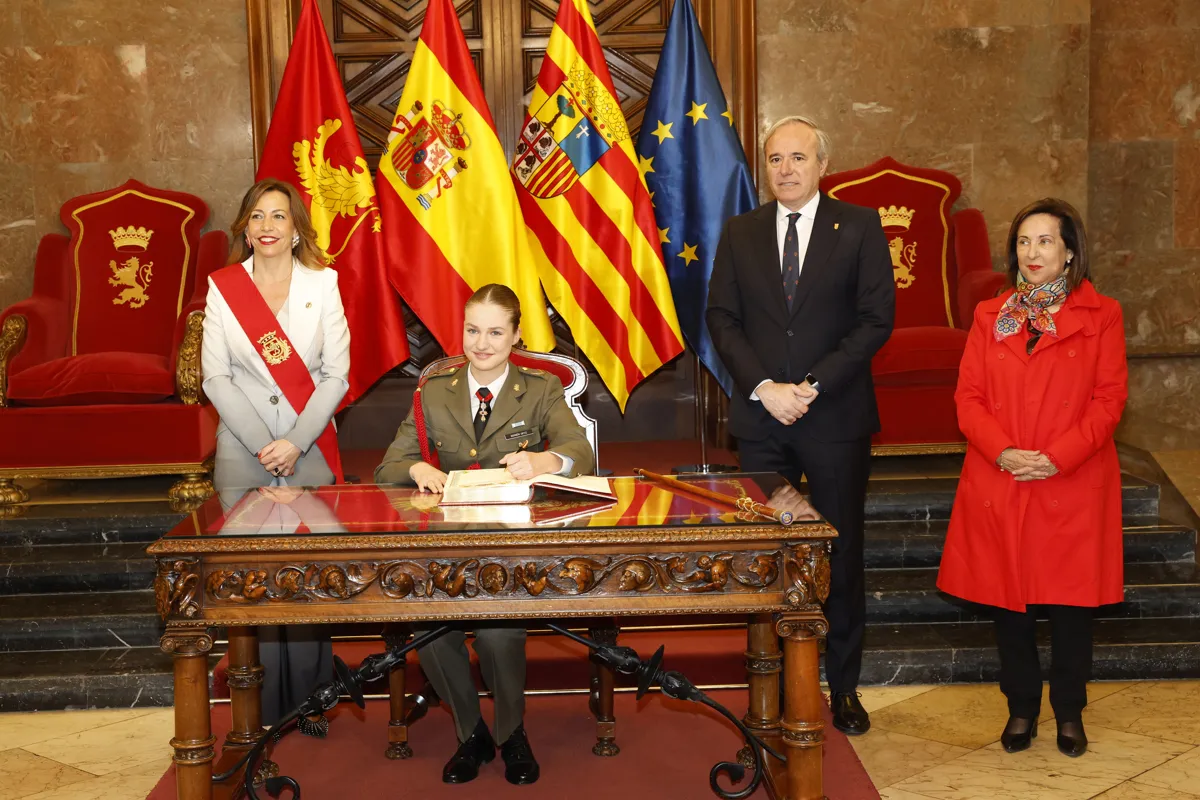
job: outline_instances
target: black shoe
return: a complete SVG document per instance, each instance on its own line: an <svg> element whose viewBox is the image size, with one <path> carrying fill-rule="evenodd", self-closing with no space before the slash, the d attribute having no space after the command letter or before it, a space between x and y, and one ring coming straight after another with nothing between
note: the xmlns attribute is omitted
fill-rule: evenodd
<svg viewBox="0 0 1200 800"><path fill-rule="evenodd" d="M444 767L442 778L443 782L453 784L468 783L478 776L480 766L494 760L496 745L485 723L481 718L470 737L459 745L458 749Z"/></svg>
<svg viewBox="0 0 1200 800"><path fill-rule="evenodd" d="M510 783L516 785L524 785L531 784L537 781L540 775L540 768L533 754L526 734L522 725L518 727L506 741L500 746L501 756L506 766L505 773L505 779Z"/></svg>
<svg viewBox="0 0 1200 800"><path fill-rule="evenodd" d="M870 728L871 723L867 712L859 700L857 693L832 693L830 700L834 727L848 735L861 735L866 733Z"/></svg>
<svg viewBox="0 0 1200 800"><path fill-rule="evenodd" d="M1026 718L1009 715L1009 719L1001 736L1000 741L1005 751L1011 753L1023 751L1029 748L1033 739L1037 737L1038 717Z"/></svg>
<svg viewBox="0 0 1200 800"><path fill-rule="evenodd" d="M1058 722L1057 746L1060 752L1069 757L1079 757L1087 751L1088 743L1081 720L1072 722Z"/></svg>

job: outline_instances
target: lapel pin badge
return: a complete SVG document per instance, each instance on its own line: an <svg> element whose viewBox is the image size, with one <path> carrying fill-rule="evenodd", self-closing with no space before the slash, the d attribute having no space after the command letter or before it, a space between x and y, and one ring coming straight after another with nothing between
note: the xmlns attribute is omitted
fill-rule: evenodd
<svg viewBox="0 0 1200 800"><path fill-rule="evenodd" d="M834 227L833 225L834 230L838 230L839 228L839 223L834 223Z"/></svg>

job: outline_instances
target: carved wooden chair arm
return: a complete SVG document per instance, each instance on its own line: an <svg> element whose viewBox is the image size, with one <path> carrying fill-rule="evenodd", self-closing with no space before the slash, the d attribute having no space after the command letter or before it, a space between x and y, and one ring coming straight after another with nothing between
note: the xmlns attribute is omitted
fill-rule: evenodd
<svg viewBox="0 0 1200 800"><path fill-rule="evenodd" d="M11 360L19 352L25 341L27 330L27 318L20 314L10 314L3 322L0 332L0 407L8 406L7 390L9 367Z"/></svg>
<svg viewBox="0 0 1200 800"><path fill-rule="evenodd" d="M195 405L202 401L202 387L201 358L203 327L205 316L204 311L193 311L187 317L183 337L179 347L175 374L176 393L184 404Z"/></svg>

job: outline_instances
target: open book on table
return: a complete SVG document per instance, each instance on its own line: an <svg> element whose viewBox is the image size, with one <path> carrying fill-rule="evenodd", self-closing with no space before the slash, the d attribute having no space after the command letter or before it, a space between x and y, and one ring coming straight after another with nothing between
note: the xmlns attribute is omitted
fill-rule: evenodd
<svg viewBox="0 0 1200 800"><path fill-rule="evenodd" d="M439 506L470 505L518 504L532 502L535 488L567 492L613 501L617 500L607 478L588 476L569 478L557 475L545 474L529 480L521 481L514 479L506 469L459 470L449 471Z"/></svg>
<svg viewBox="0 0 1200 800"><path fill-rule="evenodd" d="M445 521L450 523L471 524L482 524L519 527L531 525L539 527L562 525L573 520L613 508L616 502L580 496L570 499L546 501L536 503L468 505L444 505L439 507Z"/></svg>

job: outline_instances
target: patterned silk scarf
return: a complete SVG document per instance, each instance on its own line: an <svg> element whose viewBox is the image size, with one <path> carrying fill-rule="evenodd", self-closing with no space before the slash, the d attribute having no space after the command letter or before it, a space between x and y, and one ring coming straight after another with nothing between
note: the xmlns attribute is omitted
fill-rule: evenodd
<svg viewBox="0 0 1200 800"><path fill-rule="evenodd" d="M1053 316L1046 310L1064 301L1070 291L1065 274L1046 284L1037 286L1020 280L1015 293L1009 297L999 312L994 328L995 340L1000 341L1021 331L1027 323L1036 336L1045 333L1053 337L1058 337Z"/></svg>

